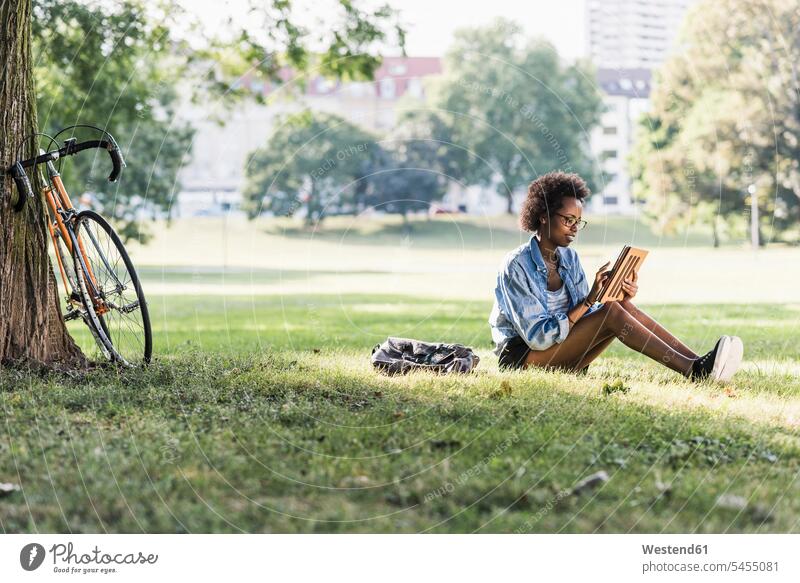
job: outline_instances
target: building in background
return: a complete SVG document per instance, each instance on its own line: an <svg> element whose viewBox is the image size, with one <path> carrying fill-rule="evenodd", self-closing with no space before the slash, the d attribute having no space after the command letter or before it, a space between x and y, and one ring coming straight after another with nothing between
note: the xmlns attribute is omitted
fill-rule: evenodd
<svg viewBox="0 0 800 583"><path fill-rule="evenodd" d="M627 170L628 157L634 144L639 119L649 106L651 70L640 68L638 69L599 69L597 73L597 82L602 93L605 110L601 117L601 124L591 133L591 151L603 173L600 193L590 198L588 209L592 212L603 212L628 215L637 212L631 196L630 177Z"/></svg>
<svg viewBox="0 0 800 583"><path fill-rule="evenodd" d="M693 0L586 0L586 54L599 68L632 69L654 69L664 61L673 44L688 7L692 4Z"/></svg>
<svg viewBox="0 0 800 583"><path fill-rule="evenodd" d="M628 157L636 142L636 130L640 116L649 108L649 97L653 70L662 64L669 54L688 8L696 0L586 0L586 53L598 70L598 82L606 109L600 125L593 131L590 139L592 152L606 176L600 193L590 198L589 211L631 215L637 210L631 196L630 179L627 169Z"/></svg>

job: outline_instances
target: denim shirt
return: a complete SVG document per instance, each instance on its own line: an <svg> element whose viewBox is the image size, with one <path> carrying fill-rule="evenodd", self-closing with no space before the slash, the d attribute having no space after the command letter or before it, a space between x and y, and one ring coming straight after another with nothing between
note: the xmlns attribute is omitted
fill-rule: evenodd
<svg viewBox="0 0 800 583"><path fill-rule="evenodd" d="M505 343L515 336L520 336L532 350L545 350L557 343L563 342L568 335L569 325L566 312L549 312L547 306L547 269L535 236L531 236L530 240L507 255L497 276L494 305L489 318L493 340L496 346L494 352L499 355ZM575 251L567 247L558 247L559 265L558 272L567 290L569 298L569 310L585 300L590 290L585 274ZM591 313L600 308L601 304L595 303L584 315Z"/></svg>

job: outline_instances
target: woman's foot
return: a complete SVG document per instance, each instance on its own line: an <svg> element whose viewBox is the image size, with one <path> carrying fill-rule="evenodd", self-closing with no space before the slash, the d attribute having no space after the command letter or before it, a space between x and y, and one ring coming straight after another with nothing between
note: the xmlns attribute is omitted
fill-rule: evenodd
<svg viewBox="0 0 800 583"><path fill-rule="evenodd" d="M730 344L727 357L721 369L717 380L724 381L730 380L738 370L741 365L743 354L743 344L740 338L736 336L727 336L730 340Z"/></svg>
<svg viewBox="0 0 800 583"><path fill-rule="evenodd" d="M712 350L695 360L687 377L692 380L701 380L707 378L717 381L728 381L733 376L740 366L743 353L743 345L740 338L725 335L721 337Z"/></svg>

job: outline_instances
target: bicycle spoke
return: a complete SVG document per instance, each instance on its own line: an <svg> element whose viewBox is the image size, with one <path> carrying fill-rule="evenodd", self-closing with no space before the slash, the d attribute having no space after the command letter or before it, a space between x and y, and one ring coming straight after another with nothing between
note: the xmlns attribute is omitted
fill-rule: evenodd
<svg viewBox="0 0 800 583"><path fill-rule="evenodd" d="M149 358L149 322L143 297L139 296L135 275L126 259L124 248L103 226L99 221L96 214L87 212L82 218L80 230L85 234L84 245L88 267L92 274L98 296L98 305L106 308L98 312L103 327L116 353L129 363L133 364Z"/></svg>

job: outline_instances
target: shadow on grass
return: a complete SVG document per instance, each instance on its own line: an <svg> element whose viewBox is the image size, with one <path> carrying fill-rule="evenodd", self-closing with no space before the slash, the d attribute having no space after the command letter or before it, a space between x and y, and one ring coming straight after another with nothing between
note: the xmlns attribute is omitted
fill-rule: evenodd
<svg viewBox="0 0 800 583"><path fill-rule="evenodd" d="M787 441L785 431L703 412L678 412L636 403L623 394L604 396L597 380L566 375L480 372L466 377L419 374L387 379L363 365L328 366L321 360L283 353L228 356L199 352L166 358L146 369L95 371L75 378L56 374L30 378L21 371L0 372L0 399L5 415L7 455L0 457L0 476L17 481L23 490L0 500L4 531L215 532L630 532L788 532L798 530L800 498L794 495L800 458L795 442ZM576 492L576 482L603 471L593 487Z"/></svg>

